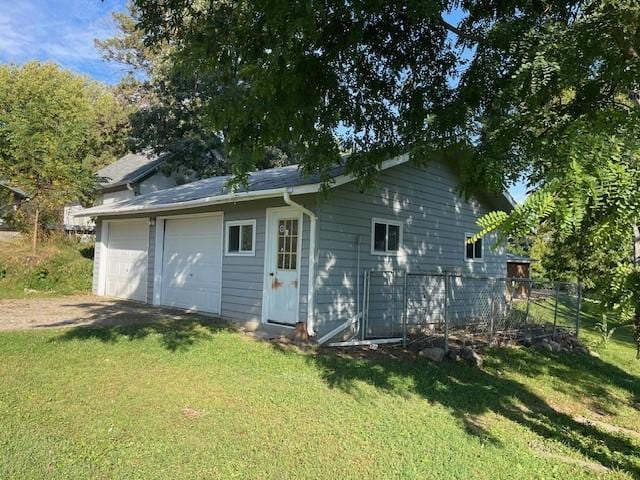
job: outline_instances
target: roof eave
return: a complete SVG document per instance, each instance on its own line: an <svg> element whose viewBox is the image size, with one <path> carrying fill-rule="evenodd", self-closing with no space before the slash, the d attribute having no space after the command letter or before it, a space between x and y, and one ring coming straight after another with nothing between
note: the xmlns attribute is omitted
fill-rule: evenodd
<svg viewBox="0 0 640 480"><path fill-rule="evenodd" d="M320 184L313 184L294 187L284 187L276 189L245 192L239 192L182 202L177 202L155 206L153 205L140 205L131 207L113 208L105 209L101 206L87 209L75 215L77 217L94 217L117 216L164 212L195 208L221 204L270 198L276 198L282 196L287 192L292 195L299 195L318 192L320 188Z"/></svg>

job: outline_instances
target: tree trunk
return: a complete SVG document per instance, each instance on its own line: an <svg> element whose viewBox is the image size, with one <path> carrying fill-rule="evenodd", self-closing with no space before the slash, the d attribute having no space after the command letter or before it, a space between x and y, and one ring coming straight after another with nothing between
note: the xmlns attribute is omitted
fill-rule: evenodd
<svg viewBox="0 0 640 480"><path fill-rule="evenodd" d="M32 244L32 255L35 256L37 252L37 243L39 227L39 208L36 207L34 219L33 235Z"/></svg>

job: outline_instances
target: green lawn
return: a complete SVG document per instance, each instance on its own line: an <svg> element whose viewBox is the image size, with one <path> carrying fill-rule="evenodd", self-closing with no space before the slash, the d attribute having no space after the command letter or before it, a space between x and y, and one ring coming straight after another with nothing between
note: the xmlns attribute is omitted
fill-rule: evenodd
<svg viewBox="0 0 640 480"><path fill-rule="evenodd" d="M56 330L1 333L0 341L0 478L352 478L578 478L598 476L629 478L640 477L640 370L628 331L620 330L599 358L548 353L522 349L488 351L484 371L474 370L460 364L432 364L425 361L400 361L378 353L375 357L306 353L254 340L199 319L176 324L160 319L157 324L140 327ZM585 425L582 416L598 423Z"/></svg>
<svg viewBox="0 0 640 480"><path fill-rule="evenodd" d="M93 243L81 243L76 240L56 235L39 246L36 256L31 256L31 248L30 241L23 238L4 242L0 242L0 299L26 298L37 296L65 295L77 293L88 293L91 288L93 261Z"/></svg>

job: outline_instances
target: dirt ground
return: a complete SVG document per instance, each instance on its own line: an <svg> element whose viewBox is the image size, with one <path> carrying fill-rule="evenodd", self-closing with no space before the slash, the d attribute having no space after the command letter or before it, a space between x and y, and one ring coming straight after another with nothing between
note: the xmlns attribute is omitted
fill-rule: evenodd
<svg viewBox="0 0 640 480"><path fill-rule="evenodd" d="M82 325L107 326L144 323L158 320L160 318L178 320L184 318L193 318L194 314L173 311L149 306L137 303L89 295L75 295L59 297L6 300L0 300L0 330L13 330L39 328L66 327L73 327Z"/></svg>

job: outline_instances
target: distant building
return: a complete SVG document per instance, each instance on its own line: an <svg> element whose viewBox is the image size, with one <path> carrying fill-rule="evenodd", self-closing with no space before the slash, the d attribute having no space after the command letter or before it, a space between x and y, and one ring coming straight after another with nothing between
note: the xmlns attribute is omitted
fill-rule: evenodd
<svg viewBox="0 0 640 480"><path fill-rule="evenodd" d="M96 176L102 179L100 184L101 188L94 206L104 205L131 199L137 196L176 186L176 182L174 176L166 176L158 170L164 160L164 156L156 156L141 153L137 154L128 154L97 172ZM95 224L91 218L77 216L85 209L78 201L65 205L63 217L64 230L68 231L89 233L95 231Z"/></svg>
<svg viewBox="0 0 640 480"><path fill-rule="evenodd" d="M0 190L10 193L8 195L0 197L0 230L9 229L8 221L9 217L16 211L20 203L28 199L27 193L16 187L11 186L8 182L0 180Z"/></svg>

